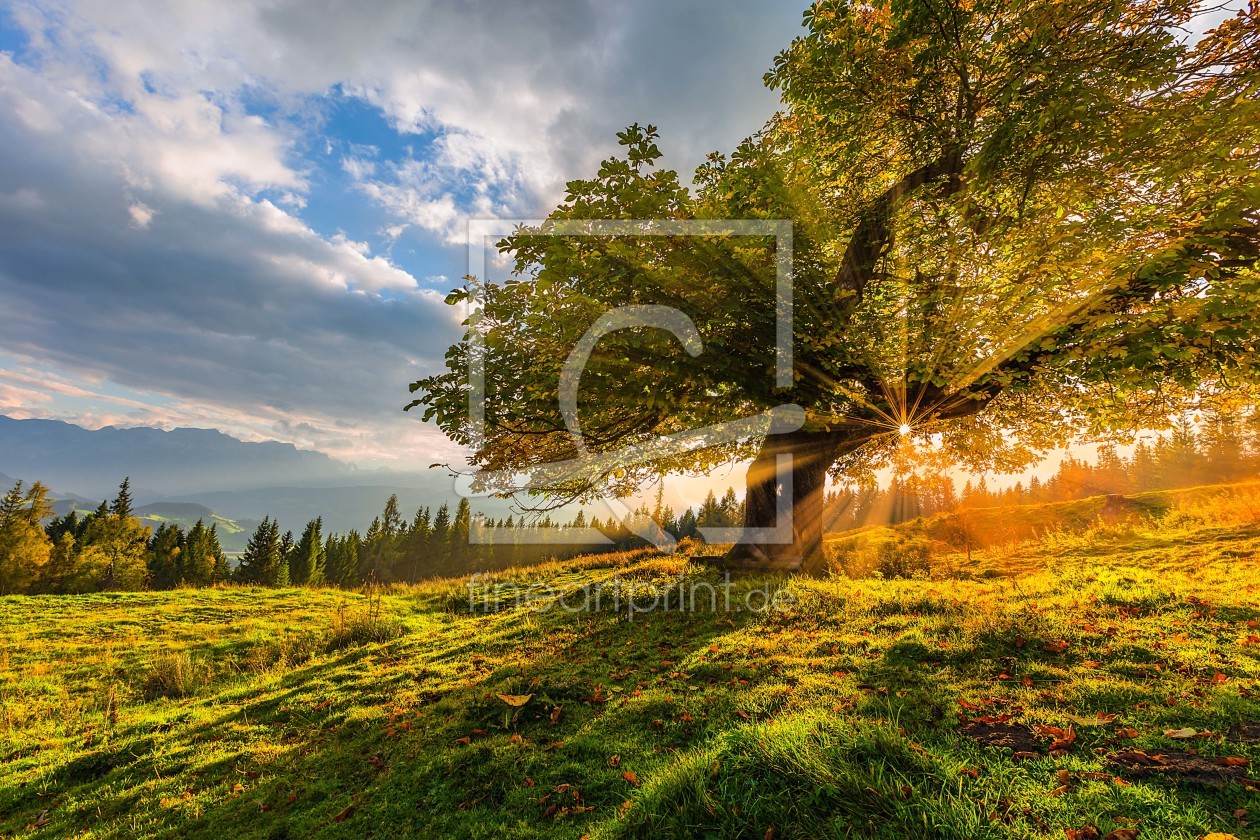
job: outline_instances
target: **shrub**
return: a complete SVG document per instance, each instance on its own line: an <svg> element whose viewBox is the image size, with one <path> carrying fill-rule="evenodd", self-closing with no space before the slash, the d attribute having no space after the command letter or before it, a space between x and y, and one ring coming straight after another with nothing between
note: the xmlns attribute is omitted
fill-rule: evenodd
<svg viewBox="0 0 1260 840"><path fill-rule="evenodd" d="M250 647L246 663L247 668L254 673L262 673L277 667L291 667L304 664L312 659L320 651L323 639L317 634L301 634L281 635L277 637L257 641Z"/></svg>
<svg viewBox="0 0 1260 840"><path fill-rule="evenodd" d="M343 607L339 607L327 640L327 647L331 650L375 642L387 642L403 635L404 628L397 619L385 613L383 606L383 595L377 586L369 585L366 593L367 597L360 608L347 612Z"/></svg>
<svg viewBox="0 0 1260 840"><path fill-rule="evenodd" d="M931 544L924 538L908 538L899 536L895 541L890 541L880 545L876 569L884 578L924 578L930 570Z"/></svg>
<svg viewBox="0 0 1260 840"><path fill-rule="evenodd" d="M189 696L205 681L206 669L195 661L188 651L168 651L156 655L150 660L145 677L143 693L146 699L153 699L158 697L179 698Z"/></svg>

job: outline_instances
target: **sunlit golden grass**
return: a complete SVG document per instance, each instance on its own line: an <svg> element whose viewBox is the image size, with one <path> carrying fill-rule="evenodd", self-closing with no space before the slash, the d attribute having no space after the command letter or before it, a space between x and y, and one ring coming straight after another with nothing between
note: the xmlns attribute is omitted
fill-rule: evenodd
<svg viewBox="0 0 1260 840"><path fill-rule="evenodd" d="M1048 567L1066 555L1088 557L1122 544L1131 553L1145 546L1157 552L1149 561L1165 569L1196 562L1206 542L1214 542L1213 529L1237 529L1246 544L1240 548L1229 544L1208 550L1253 552L1251 529L1260 525L1260 481L1237 484L1143 493L1125 497L1095 497L1069 502L968 509L892 526L871 526L827 537L827 551L832 571L851 576L945 577L1026 574ZM904 574L888 575L888 557L904 561L907 557L919 559Z"/></svg>
<svg viewBox="0 0 1260 840"><path fill-rule="evenodd" d="M1102 832L1137 826L1141 837L1198 840L1213 831L1249 837L1260 796L1243 778L1255 777L1260 748L1247 725L1260 719L1260 524L1223 517L1229 494L1213 492L1184 507L1168 503L1160 516L1047 530L1038 540L932 555L920 579L742 577L731 586L734 603L764 588L785 608L767 612L586 610L536 609L478 595L487 584L547 585L552 596L615 583L673 594L691 584L721 584L720 574L686 559L635 552L497 573L488 579L435 581L374 594L233 588L173 592L0 599L0 832L7 836L180 837L364 836L487 837L774 836L1042 838L1094 823ZM1231 766L1232 781L1196 771L1147 779L1116 763L1126 754L1187 755L1193 748L1209 768ZM1027 734L1030 755L978 742L971 727L986 720ZM176 663L193 668L179 690L152 692L153 674ZM338 639L353 615L400 631ZM1072 732L1072 742L1055 756L1033 726Z"/></svg>

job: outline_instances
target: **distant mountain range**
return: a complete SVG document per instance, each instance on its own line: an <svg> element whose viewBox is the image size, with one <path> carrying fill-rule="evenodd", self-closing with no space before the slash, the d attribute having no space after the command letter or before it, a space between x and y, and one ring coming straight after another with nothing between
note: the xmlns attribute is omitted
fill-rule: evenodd
<svg viewBox="0 0 1260 840"><path fill-rule="evenodd" d="M10 475L38 477L46 484L98 499L113 492L124 476L130 476L137 493L166 496L208 491L248 489L271 485L339 483L355 474L354 468L319 452L300 450L291 444L272 441L259 443L244 442L212 429L180 428L168 431L149 427L87 429L57 420L21 420L0 416L0 468Z"/></svg>
<svg viewBox="0 0 1260 840"><path fill-rule="evenodd" d="M37 479L52 488L59 514L71 508L90 510L116 494L119 481L129 475L139 514L151 517L189 524L200 518L220 517L220 531L228 530L225 521L250 530L266 515L279 519L283 528L298 531L313 517L323 516L326 531L364 530L392 494L397 494L404 516L410 517L418 507L458 502L450 477L443 472L401 473L361 470L324 454L273 441L258 443L244 442L215 430L183 428L167 431L148 427L87 429L60 421L0 417L0 493L20 478L29 483ZM510 513L507 501L477 499L473 509L498 517Z"/></svg>

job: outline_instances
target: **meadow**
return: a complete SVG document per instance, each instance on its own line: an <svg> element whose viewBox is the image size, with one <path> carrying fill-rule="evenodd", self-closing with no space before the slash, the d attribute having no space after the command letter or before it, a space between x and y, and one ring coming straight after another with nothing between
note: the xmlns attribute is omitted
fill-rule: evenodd
<svg viewBox="0 0 1260 840"><path fill-rule="evenodd" d="M920 521L878 534L834 536L837 573L826 579L745 575L725 590L722 573L684 557L627 551L466 579L351 593L328 590L216 589L0 598L0 835L6 837L734 837L1147 838L1260 837L1260 671L1260 519L1255 485L1150 497L1124 517L1105 517L1105 499L1073 516L1035 506L993 515L994 521L1035 523L963 554L937 539L945 525ZM907 580L880 577L879 562L920 540L930 548ZM699 594L695 610L677 606L682 592Z"/></svg>

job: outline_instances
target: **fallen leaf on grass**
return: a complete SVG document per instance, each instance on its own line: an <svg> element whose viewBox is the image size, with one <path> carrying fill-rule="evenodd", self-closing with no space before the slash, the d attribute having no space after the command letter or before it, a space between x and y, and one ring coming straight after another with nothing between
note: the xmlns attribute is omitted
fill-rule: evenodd
<svg viewBox="0 0 1260 840"><path fill-rule="evenodd" d="M355 805L351 804L335 816L333 817L333 821L337 823L342 823L351 816L355 809Z"/></svg>
<svg viewBox="0 0 1260 840"><path fill-rule="evenodd" d="M1163 733L1165 737L1176 739L1186 739L1195 737L1199 734L1197 730L1193 728L1184 728L1180 729L1167 730Z"/></svg>
<svg viewBox="0 0 1260 840"><path fill-rule="evenodd" d="M1060 640L1055 642L1047 644L1045 648L1046 651L1052 653L1064 653L1071 645L1065 640Z"/></svg>
<svg viewBox="0 0 1260 840"><path fill-rule="evenodd" d="M1073 727L1069 727L1067 733L1062 737L1056 740L1050 745L1049 749L1052 753L1059 750L1067 750L1075 741L1077 736Z"/></svg>
<svg viewBox="0 0 1260 840"><path fill-rule="evenodd" d="M1055 739L1052 743L1049 748L1051 752L1068 749L1075 741L1077 736L1074 729L1071 725L1066 731L1058 727L1043 725L1034 725L1033 729L1040 734L1050 736Z"/></svg>
<svg viewBox="0 0 1260 840"><path fill-rule="evenodd" d="M506 704L514 708L519 708L524 706L533 698L533 694L520 695L498 694L497 697Z"/></svg>
<svg viewBox="0 0 1260 840"><path fill-rule="evenodd" d="M560 719L563 710L563 706L555 706L550 714L550 721L552 725L557 725Z"/></svg>
<svg viewBox="0 0 1260 840"><path fill-rule="evenodd" d="M1139 830L1135 828L1125 828L1121 829L1117 829L1104 836L1103 840L1136 840L1139 836Z"/></svg>
<svg viewBox="0 0 1260 840"><path fill-rule="evenodd" d="M1098 840L1101 835L1097 827L1092 824L1087 824L1078 829L1065 829L1067 840Z"/></svg>
<svg viewBox="0 0 1260 840"><path fill-rule="evenodd" d="M608 762L609 766L615 768L620 764L621 759L620 755L614 755L610 757Z"/></svg>
<svg viewBox="0 0 1260 840"><path fill-rule="evenodd" d="M639 785L639 781L637 775L634 771L629 770L621 772L622 777L632 785L637 787Z"/></svg>
<svg viewBox="0 0 1260 840"><path fill-rule="evenodd" d="M1117 718L1117 714L1098 713L1098 715L1093 717L1085 716L1080 716L1068 714L1063 716L1068 720L1078 725L1089 726L1098 726L1110 724Z"/></svg>

